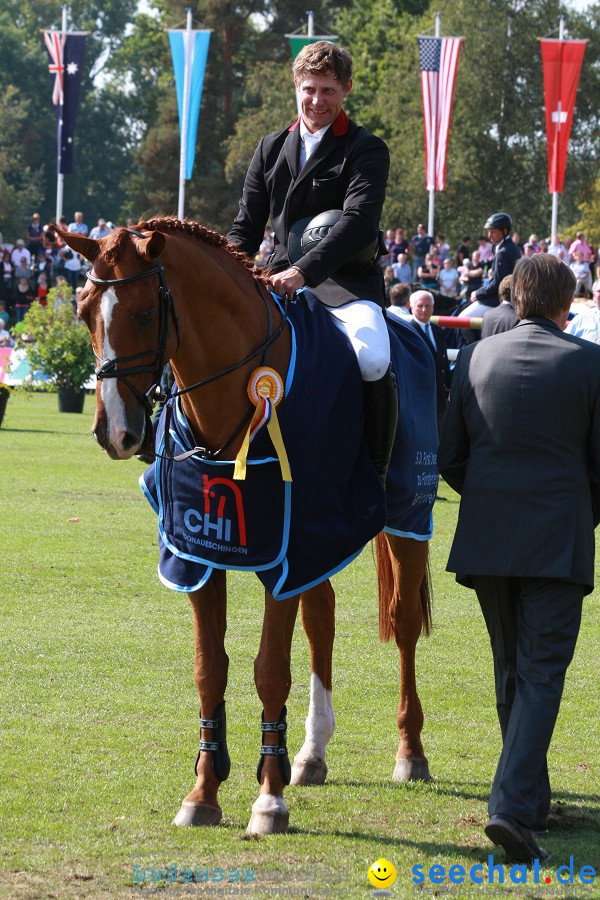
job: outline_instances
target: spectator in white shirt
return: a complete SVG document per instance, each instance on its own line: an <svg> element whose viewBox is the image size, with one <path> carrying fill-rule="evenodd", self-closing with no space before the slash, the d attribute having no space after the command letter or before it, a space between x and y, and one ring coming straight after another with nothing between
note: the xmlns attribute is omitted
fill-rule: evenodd
<svg viewBox="0 0 600 900"><path fill-rule="evenodd" d="M407 255L401 252L398 256L397 262L392 265L395 279L396 278L401 282L410 282L412 275L412 267L407 261Z"/></svg>
<svg viewBox="0 0 600 900"><path fill-rule="evenodd" d="M443 267L439 274L438 278L440 286L440 292L445 296L452 297L456 297L459 280L459 274L456 268L453 267L452 262L450 258L445 258L443 262Z"/></svg>
<svg viewBox="0 0 600 900"><path fill-rule="evenodd" d="M594 303L594 307L576 315L573 319L569 321L565 330L566 332L593 342L600 344L600 280L597 280L592 286L592 296Z"/></svg>

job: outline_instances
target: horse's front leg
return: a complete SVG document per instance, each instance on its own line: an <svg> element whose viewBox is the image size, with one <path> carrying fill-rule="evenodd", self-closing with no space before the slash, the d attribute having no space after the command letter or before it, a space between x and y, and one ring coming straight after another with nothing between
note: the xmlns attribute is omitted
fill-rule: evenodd
<svg viewBox="0 0 600 900"><path fill-rule="evenodd" d="M421 733L423 725L423 712L417 690L415 660L416 647L420 634L424 629L428 634L430 623L429 579L427 563L428 557L428 542L390 535L379 535L377 539L377 550L380 596L380 635L384 641L394 636L400 655L400 695L397 718L399 740L393 777L394 781L430 780L428 764L421 741Z"/></svg>
<svg viewBox="0 0 600 900"><path fill-rule="evenodd" d="M185 798L173 824L180 825L216 825L221 821L222 813L217 797L220 784L229 775L229 757L226 744L225 697L229 661L224 646L226 626L226 572L215 570L206 586L200 590L189 595L193 615L195 650L194 673L200 701L200 745L195 767L196 783L193 789Z"/></svg>
<svg viewBox="0 0 600 900"><path fill-rule="evenodd" d="M335 596L331 583L327 581L301 594L301 621L309 643L311 663L310 697L309 708L305 724L305 741L293 761L291 783L297 785L309 785L325 783L328 770L325 758L326 748L335 730L335 720L332 702L332 656L335 631Z"/></svg>
<svg viewBox="0 0 600 900"><path fill-rule="evenodd" d="M260 648L254 664L255 684L263 706L261 727L262 739L261 754L257 772L257 776L260 786L260 793L252 808L252 813L247 829L248 834L262 835L286 832L288 827L289 815L283 796L284 787L290 782L290 769L286 739L286 703L291 685L291 674L290 661L292 637L299 603L298 597L277 601L267 592Z"/></svg>

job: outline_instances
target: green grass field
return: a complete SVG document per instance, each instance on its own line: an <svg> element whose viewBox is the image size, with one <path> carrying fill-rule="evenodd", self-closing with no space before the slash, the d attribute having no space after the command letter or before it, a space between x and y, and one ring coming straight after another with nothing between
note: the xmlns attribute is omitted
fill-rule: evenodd
<svg viewBox="0 0 600 900"><path fill-rule="evenodd" d="M220 896L265 894L265 886L287 890L286 896L369 896L368 866L382 856L396 866L397 878L391 889L396 898L413 897L412 866L470 867L484 862L484 890L488 888L487 857L494 850L483 834L488 791L501 745L493 701L490 649L475 597L444 571L458 507L456 495L442 485L443 502L436 503L432 562L435 631L418 646L418 675L425 716L424 742L434 780L429 784L393 785L398 669L396 647L378 644L374 568L370 549L335 579L338 607L334 668L334 699L338 728L329 749L329 783L323 788L287 788L291 832L258 840L243 837L256 791L260 711L252 670L262 614L262 588L254 575L230 575L228 649L231 661L227 704L232 773L220 792L224 823L211 830L177 829L169 824L192 783L198 731L198 702L193 678L191 617L186 597L166 590L157 579L156 518L138 488L140 461L111 462L90 437L94 398L88 397L83 415L58 414L56 395L12 396L0 435L2 533L0 627L0 898L91 898L140 896L132 875L146 869L145 896ZM543 842L552 855L536 886L530 869L526 885L512 886L506 866L505 893L538 898L557 886L557 868L574 857L575 885L583 864L600 871L600 737L598 661L599 631L597 593L586 600L580 641L569 675L549 762L555 792L550 834ZM306 641L298 626L293 649L293 685L288 705L290 753L300 748L308 699L309 667ZM150 883L150 870L167 862L210 872L207 884ZM420 897L446 896L450 881L437 886L426 879ZM253 869L256 881L231 882L225 895L226 879ZM585 896L599 897L600 874ZM584 896L568 888L561 896Z"/></svg>

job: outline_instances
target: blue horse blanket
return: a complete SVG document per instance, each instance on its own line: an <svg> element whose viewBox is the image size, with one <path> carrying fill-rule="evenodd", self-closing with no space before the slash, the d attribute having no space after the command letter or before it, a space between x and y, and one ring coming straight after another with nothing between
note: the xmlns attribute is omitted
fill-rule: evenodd
<svg viewBox="0 0 600 900"><path fill-rule="evenodd" d="M399 423L387 484L387 496L370 461L363 432L362 411L362 383L355 355L318 300L311 295L291 304L288 313L293 345L283 399L276 410L294 481L285 483L267 429L259 431L249 447L247 479L233 481L234 460L207 460L195 454L179 462L158 456L139 481L158 517L160 558L158 570L162 583L177 591L191 592L205 585L215 568L254 571L274 598L283 600L325 580L353 560L368 541L385 528L391 533L428 541L432 531L432 509L437 487L437 432L435 406L435 370L430 352L410 325L390 316L388 322L399 397ZM174 455L195 447L195 442L177 397L172 397L169 434ZM164 454L165 406L156 435L156 453Z"/></svg>

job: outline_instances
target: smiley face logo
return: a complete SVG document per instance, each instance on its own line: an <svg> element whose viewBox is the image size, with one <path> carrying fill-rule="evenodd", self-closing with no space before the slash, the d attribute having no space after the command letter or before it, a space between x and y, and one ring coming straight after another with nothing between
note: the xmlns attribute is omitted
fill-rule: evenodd
<svg viewBox="0 0 600 900"><path fill-rule="evenodd" d="M393 884L396 878L396 870L393 864L386 859L380 858L371 865L368 871L368 877L371 884L377 888L386 888Z"/></svg>

